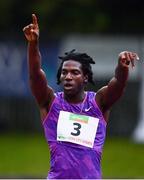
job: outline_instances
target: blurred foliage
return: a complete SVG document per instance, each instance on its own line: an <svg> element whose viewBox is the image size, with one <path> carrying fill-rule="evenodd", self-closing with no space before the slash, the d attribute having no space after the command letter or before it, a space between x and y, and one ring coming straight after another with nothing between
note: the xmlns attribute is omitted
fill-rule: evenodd
<svg viewBox="0 0 144 180"><path fill-rule="evenodd" d="M106 1L102 0L31 0L27 1L13 0L0 0L0 21L1 35L6 34L9 36L11 34L21 34L22 28L27 24L31 23L31 14L36 13L38 17L40 26L41 32L45 32L49 36L59 36L64 35L68 33L143 33L144 27L143 21L144 13L142 4L142 0L120 0L115 1L113 0Z"/></svg>

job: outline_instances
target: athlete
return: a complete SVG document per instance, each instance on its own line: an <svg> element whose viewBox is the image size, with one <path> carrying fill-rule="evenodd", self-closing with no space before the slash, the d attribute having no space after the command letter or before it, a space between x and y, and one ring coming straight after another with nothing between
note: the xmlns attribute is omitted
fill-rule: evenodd
<svg viewBox="0 0 144 180"><path fill-rule="evenodd" d="M60 57L61 63L57 75L57 83L63 87L63 92L55 92L48 83L44 72L41 67L41 55L39 49L39 28L37 18L35 14L32 14L32 23L22 29L28 42L28 62L30 85L33 94L38 104L41 116L41 120L44 128L45 136L49 146L51 155L50 168L48 175L48 179L102 179L101 164L102 151L105 139L106 131L106 127L109 117L110 110L112 106L122 95L125 89L128 78L129 70L130 66L134 67L136 62L139 58L137 54L132 52L127 51L121 52L118 56L118 63L116 68L114 77L110 80L108 84L100 89L96 92L90 91L85 91L85 87L89 82L94 84L91 64L96 64L91 57L85 53L78 53L73 50Z"/></svg>

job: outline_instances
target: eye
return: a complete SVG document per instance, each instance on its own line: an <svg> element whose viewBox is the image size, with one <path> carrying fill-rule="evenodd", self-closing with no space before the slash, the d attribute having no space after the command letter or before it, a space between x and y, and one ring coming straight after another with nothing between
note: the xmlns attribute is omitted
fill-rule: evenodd
<svg viewBox="0 0 144 180"><path fill-rule="evenodd" d="M62 69L61 75L66 75L67 73L67 71L63 70Z"/></svg>
<svg viewBox="0 0 144 180"><path fill-rule="evenodd" d="M81 73L77 70L73 70L75 71L71 72L75 75L79 75Z"/></svg>

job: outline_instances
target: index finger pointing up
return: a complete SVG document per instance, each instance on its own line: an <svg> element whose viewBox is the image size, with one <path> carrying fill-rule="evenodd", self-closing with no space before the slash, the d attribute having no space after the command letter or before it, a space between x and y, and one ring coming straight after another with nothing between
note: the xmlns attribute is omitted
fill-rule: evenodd
<svg viewBox="0 0 144 180"><path fill-rule="evenodd" d="M34 25L38 26L37 18L35 14L32 14L32 21Z"/></svg>

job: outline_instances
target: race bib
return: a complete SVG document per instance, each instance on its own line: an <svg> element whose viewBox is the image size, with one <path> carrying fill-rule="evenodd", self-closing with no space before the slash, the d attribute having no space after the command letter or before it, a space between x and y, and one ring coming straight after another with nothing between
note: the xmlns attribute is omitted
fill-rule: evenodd
<svg viewBox="0 0 144 180"><path fill-rule="evenodd" d="M64 111L60 111L57 128L57 140L59 141L63 141L70 142L88 147L93 147L97 129L99 120L100 119L89 116L76 114Z"/></svg>

